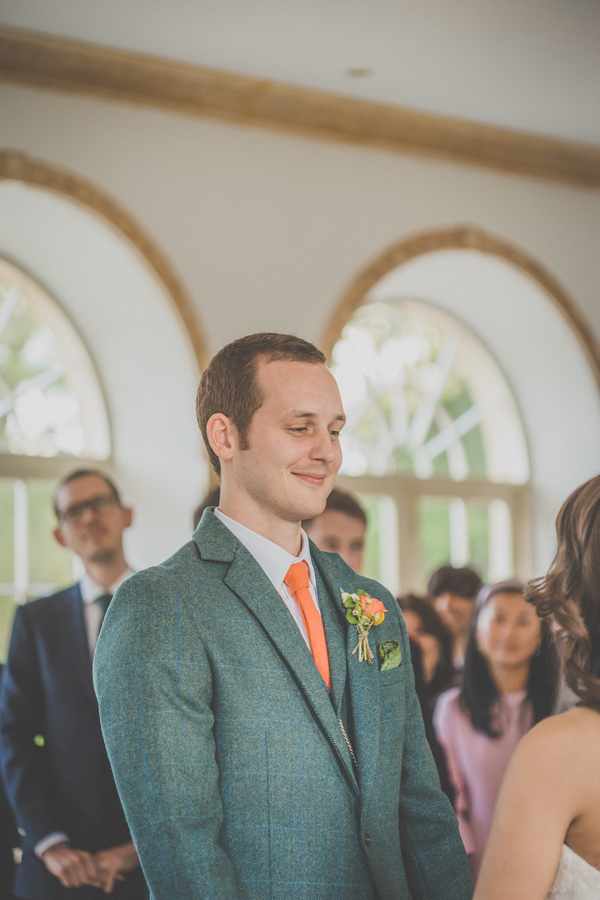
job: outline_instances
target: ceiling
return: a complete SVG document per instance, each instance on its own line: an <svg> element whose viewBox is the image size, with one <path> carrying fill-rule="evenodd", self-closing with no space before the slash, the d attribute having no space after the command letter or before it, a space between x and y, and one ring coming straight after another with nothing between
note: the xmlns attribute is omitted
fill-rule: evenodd
<svg viewBox="0 0 600 900"><path fill-rule="evenodd" d="M86 41L369 100L600 145L600 0L407 0L189 0L0 0L0 24ZM371 74L355 77L347 73L354 68L370 70Z"/></svg>

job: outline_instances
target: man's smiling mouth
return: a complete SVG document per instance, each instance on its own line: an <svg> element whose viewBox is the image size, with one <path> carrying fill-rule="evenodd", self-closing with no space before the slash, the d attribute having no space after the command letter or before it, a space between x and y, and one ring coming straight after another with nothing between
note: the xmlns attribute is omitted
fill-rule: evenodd
<svg viewBox="0 0 600 900"><path fill-rule="evenodd" d="M323 484L327 476L324 474L320 474L298 473L294 472L293 474L307 483L317 485L319 486Z"/></svg>

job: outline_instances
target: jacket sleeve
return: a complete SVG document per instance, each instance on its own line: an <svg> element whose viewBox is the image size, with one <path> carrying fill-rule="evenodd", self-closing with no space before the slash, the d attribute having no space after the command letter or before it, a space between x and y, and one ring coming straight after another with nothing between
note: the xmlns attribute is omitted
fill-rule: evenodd
<svg viewBox="0 0 600 900"><path fill-rule="evenodd" d="M175 579L148 571L132 577L116 592L104 622L94 658L94 676L103 734L120 797L153 900L187 900L204 897L214 900L242 900L244 895L224 846L223 811L213 730L212 689L213 674L198 630L186 615L180 594L186 589L180 578Z"/></svg>
<svg viewBox="0 0 600 900"><path fill-rule="evenodd" d="M3 676L0 706L0 754L6 790L18 823L25 832L29 841L34 845L51 833L64 832L65 826L46 774L45 749L34 742L34 738L44 733L44 692L36 646L34 630L29 620L27 607L18 607L15 616L8 657Z"/></svg>
<svg viewBox="0 0 600 900"><path fill-rule="evenodd" d="M399 814L401 842L406 873L411 895L426 900L467 900L472 897L473 885L465 852L460 837L455 813L448 799L441 789L437 772L425 735L422 717L414 686L412 666L407 666L405 697L406 723ZM410 650L405 627L402 621L403 657L410 660Z"/></svg>

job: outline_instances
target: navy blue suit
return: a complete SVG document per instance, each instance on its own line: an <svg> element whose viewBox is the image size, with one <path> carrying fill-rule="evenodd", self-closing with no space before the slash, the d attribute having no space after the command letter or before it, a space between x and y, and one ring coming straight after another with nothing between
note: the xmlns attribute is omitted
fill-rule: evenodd
<svg viewBox="0 0 600 900"><path fill-rule="evenodd" d="M12 890L15 868L13 858L12 848L19 846L20 841L12 811L6 798L2 781L0 778L0 900L9 900L13 897ZM0 665L0 685L1 683L3 666Z"/></svg>
<svg viewBox="0 0 600 900"><path fill-rule="evenodd" d="M15 618L0 702L0 734L2 763L6 788L19 825L25 832L22 842L23 858L18 870L14 891L17 896L34 900L90 900L108 896L96 888L63 888L34 853L35 844L52 832L66 832L74 848L94 852L128 842L130 836L111 772L101 732L80 588L76 585L54 595L28 603L18 608ZM140 900L144 895L143 880L139 868L116 885L111 897L120 900ZM43 735L44 745L34 742L36 735Z"/></svg>

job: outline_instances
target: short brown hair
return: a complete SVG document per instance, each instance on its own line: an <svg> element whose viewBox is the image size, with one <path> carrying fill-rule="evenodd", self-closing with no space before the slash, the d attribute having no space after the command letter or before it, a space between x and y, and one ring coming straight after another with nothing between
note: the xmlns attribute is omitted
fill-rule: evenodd
<svg viewBox="0 0 600 900"><path fill-rule="evenodd" d="M466 567L457 568L447 564L435 571L430 578L427 590L429 595L435 598L446 592L470 600L474 601L483 584L479 576L473 569Z"/></svg>
<svg viewBox="0 0 600 900"><path fill-rule="evenodd" d="M120 494L113 480L104 472L99 469L89 468L82 468L73 471L61 478L56 487L53 498L53 505L56 516L60 522L61 514L58 508L58 495L62 488L73 481L82 477L92 476L101 478L107 485L120 507L122 504Z"/></svg>
<svg viewBox="0 0 600 900"><path fill-rule="evenodd" d="M243 337L225 346L213 358L201 378L197 394L196 405L197 419L213 469L220 475L220 462L210 445L207 435L207 424L212 415L219 413L226 415L237 428L243 450L247 448L247 433L253 417L264 401L256 376L259 360L267 362L286 360L325 365L326 359L323 353L312 344L293 335L274 333L258 333Z"/></svg>

